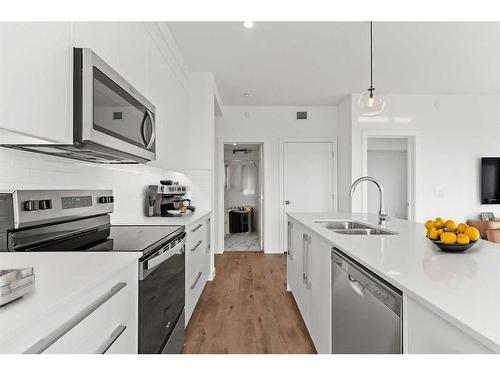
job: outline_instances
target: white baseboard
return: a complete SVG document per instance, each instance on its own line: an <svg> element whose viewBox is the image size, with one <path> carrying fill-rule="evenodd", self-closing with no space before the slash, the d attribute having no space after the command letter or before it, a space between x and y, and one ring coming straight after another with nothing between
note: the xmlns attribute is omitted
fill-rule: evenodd
<svg viewBox="0 0 500 375"><path fill-rule="evenodd" d="M208 281L213 281L216 275L216 271L215 267L213 268L212 269L212 270L208 278Z"/></svg>

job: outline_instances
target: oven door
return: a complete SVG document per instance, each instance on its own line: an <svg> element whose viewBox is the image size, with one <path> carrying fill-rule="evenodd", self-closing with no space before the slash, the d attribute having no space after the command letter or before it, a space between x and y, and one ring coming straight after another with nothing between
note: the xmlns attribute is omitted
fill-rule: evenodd
<svg viewBox="0 0 500 375"><path fill-rule="evenodd" d="M74 142L92 142L149 160L155 160L155 140L156 136L155 119L155 107L114 70L91 50L77 48L75 52L75 105Z"/></svg>
<svg viewBox="0 0 500 375"><path fill-rule="evenodd" d="M139 262L139 354L155 354L165 352L181 354L183 346L184 329L185 281L185 233L171 241L161 249Z"/></svg>

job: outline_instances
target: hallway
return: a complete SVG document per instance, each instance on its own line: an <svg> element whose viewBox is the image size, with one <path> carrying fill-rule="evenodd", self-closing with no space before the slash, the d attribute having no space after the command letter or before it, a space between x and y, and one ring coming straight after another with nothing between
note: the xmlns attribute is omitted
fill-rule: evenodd
<svg viewBox="0 0 500 375"><path fill-rule="evenodd" d="M291 293L286 291L286 254L268 255L261 252L233 252L215 256L217 274L215 280L207 283L187 328L184 353L194 354L201 353L258 353L262 354L273 353L315 353L315 349Z"/></svg>

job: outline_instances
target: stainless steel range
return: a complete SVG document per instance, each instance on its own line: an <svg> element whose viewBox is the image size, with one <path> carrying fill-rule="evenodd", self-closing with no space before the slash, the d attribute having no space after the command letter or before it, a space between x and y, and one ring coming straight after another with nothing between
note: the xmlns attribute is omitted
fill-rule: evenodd
<svg viewBox="0 0 500 375"><path fill-rule="evenodd" d="M142 253L138 267L139 289L139 353L182 353L184 342L185 270L185 226L115 226L110 224L110 215L115 204L112 190L19 190L12 193L0 194L0 251L28 252L39 251L53 252L66 251L109 251L124 252L133 251Z"/></svg>

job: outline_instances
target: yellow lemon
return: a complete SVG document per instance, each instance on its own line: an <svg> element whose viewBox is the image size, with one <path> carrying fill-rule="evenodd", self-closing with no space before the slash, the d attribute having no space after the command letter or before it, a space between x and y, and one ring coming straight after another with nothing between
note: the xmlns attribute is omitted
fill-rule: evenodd
<svg viewBox="0 0 500 375"><path fill-rule="evenodd" d="M461 223L459 225L458 223L457 229L459 233L464 233L468 226L466 225L468 224Z"/></svg>
<svg viewBox="0 0 500 375"><path fill-rule="evenodd" d="M457 235L457 243L460 244L468 244L470 241L470 237L468 235L461 233Z"/></svg>
<svg viewBox="0 0 500 375"><path fill-rule="evenodd" d="M425 227L428 231L433 227L434 227L434 221L432 220L428 220L427 222L426 220Z"/></svg>
<svg viewBox="0 0 500 375"><path fill-rule="evenodd" d="M434 227L430 228L430 229L428 233L428 237L432 240L437 240L439 236L438 231Z"/></svg>
<svg viewBox="0 0 500 375"><path fill-rule="evenodd" d="M447 231L454 232L456 231L457 227L454 221L452 220L447 220L444 225Z"/></svg>
<svg viewBox="0 0 500 375"><path fill-rule="evenodd" d="M438 232L438 236L440 236L444 231L444 229L439 229Z"/></svg>
<svg viewBox="0 0 500 375"><path fill-rule="evenodd" d="M475 242L476 241L480 238L480 233L478 229L474 227L470 227L470 226L465 229L464 234L465 234L469 237L471 241Z"/></svg>
<svg viewBox="0 0 500 375"><path fill-rule="evenodd" d="M440 240L445 244L452 244L456 243L457 239L457 237L455 233L451 232L445 232L440 235Z"/></svg>
<svg viewBox="0 0 500 375"><path fill-rule="evenodd" d="M434 222L436 229L441 229L444 225L445 223L443 219L439 217L435 219Z"/></svg>

